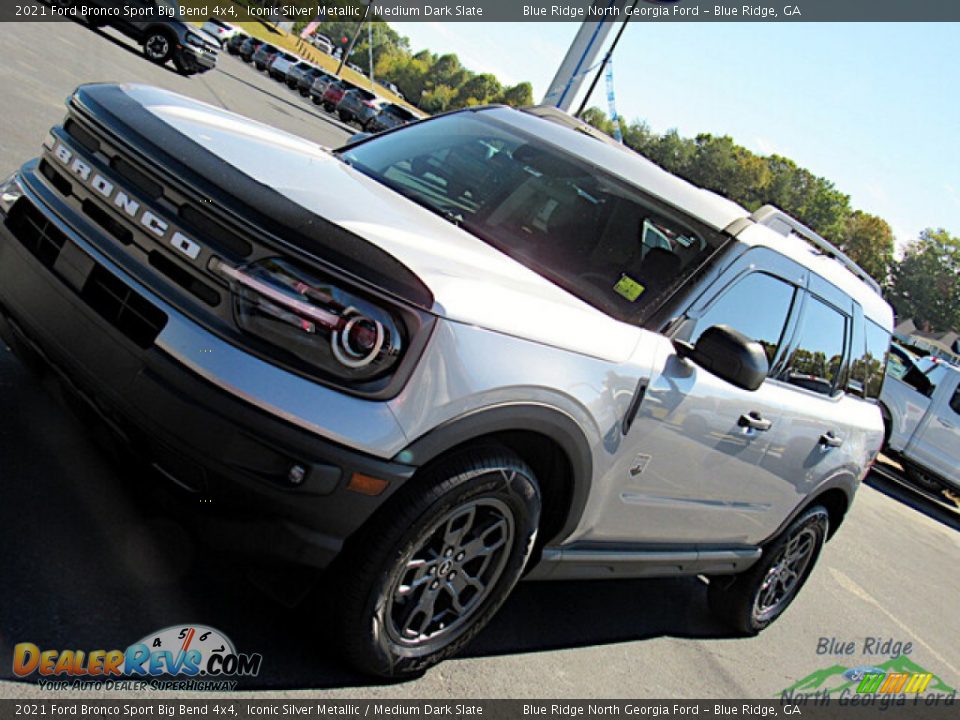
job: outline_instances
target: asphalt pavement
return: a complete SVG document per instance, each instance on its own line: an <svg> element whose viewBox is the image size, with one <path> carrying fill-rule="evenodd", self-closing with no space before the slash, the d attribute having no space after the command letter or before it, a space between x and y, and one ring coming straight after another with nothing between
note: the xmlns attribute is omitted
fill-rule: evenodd
<svg viewBox="0 0 960 720"><path fill-rule="evenodd" d="M488 698L493 697L771 698L824 668L881 664L890 658L864 651L887 640L912 644L909 659L953 688L960 687L960 623L956 611L960 588L960 517L948 505L916 493L888 472L872 475L798 600L777 623L756 638L734 637L707 612L705 584L697 579L521 584L494 621L462 655L405 684L373 685L344 666L328 640L328 619L312 599L293 609L276 599L301 578L252 566L241 558L223 554L198 535L181 502L169 503L160 479L133 459L104 450L95 428L71 414L55 382L32 375L0 345L0 697L50 697L50 692L13 679L11 661L13 645L27 640L45 648L121 648L157 629L184 623L202 623L222 629L241 651L263 654L263 672L240 685L252 697ZM95 81L143 82L167 87L330 145L341 143L350 132L318 108L233 57L223 56L219 69L202 77L185 78L144 61L134 46L110 30L98 34L74 23L5 26L0 51L0 175L36 154L47 129L63 116L63 98L79 83ZM852 657L819 653L825 639L856 643ZM259 590L269 583L275 597Z"/></svg>

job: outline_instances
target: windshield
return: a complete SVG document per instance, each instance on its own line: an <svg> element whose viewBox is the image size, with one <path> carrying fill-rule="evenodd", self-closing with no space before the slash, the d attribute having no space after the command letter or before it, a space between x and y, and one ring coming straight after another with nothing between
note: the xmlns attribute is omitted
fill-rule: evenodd
<svg viewBox="0 0 960 720"><path fill-rule="evenodd" d="M436 118L344 149L341 157L360 171L481 238L587 302L626 322L640 321L643 312L701 266L721 243L722 237L695 226L695 222L653 202L633 186L580 159L491 117L489 112L464 112Z"/></svg>

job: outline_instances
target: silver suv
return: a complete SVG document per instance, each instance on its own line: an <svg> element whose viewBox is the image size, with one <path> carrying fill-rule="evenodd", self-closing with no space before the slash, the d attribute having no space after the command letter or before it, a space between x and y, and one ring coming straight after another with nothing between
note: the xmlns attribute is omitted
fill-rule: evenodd
<svg viewBox="0 0 960 720"><path fill-rule="evenodd" d="M71 389L169 479L215 500L221 538L232 528L245 551L324 569L338 617L319 620L357 667L386 677L414 674L457 652L490 620L518 580L703 575L713 609L740 633L755 634L779 617L805 583L827 538L837 530L884 438L877 401L893 315L872 281L826 242L773 207L754 212L690 185L561 113L488 106L442 115L331 151L178 95L142 85L80 87L42 153L0 186L0 328L17 354L53 367Z"/></svg>

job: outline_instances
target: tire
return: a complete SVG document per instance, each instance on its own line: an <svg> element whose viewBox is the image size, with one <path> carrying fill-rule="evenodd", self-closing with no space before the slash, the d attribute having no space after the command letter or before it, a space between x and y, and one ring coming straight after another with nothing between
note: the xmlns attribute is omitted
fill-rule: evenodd
<svg viewBox="0 0 960 720"><path fill-rule="evenodd" d="M320 99L315 96L311 96L312 103L319 106L321 102Z"/></svg>
<svg viewBox="0 0 960 720"><path fill-rule="evenodd" d="M334 107L332 104L328 103L324 103L323 107L326 112L331 113L334 111Z"/></svg>
<svg viewBox="0 0 960 720"><path fill-rule="evenodd" d="M461 650L492 618L520 577L535 541L540 511L540 491L532 470L513 453L496 445L459 452L427 468L401 490L349 545L330 571L339 590L336 598L340 644L347 660L359 670L378 677L401 678L415 676Z"/></svg>
<svg viewBox="0 0 960 720"><path fill-rule="evenodd" d="M351 123L351 116L347 113L343 111L339 111L338 116L341 122L347 123Z"/></svg>
<svg viewBox="0 0 960 720"><path fill-rule="evenodd" d="M717 576L710 578L708 593L709 604L715 615L734 629L746 635L755 635L775 621L792 602L808 578L820 554L829 530L829 514L823 506L813 506L804 512L763 549L761 559L744 573L733 576ZM786 553L800 549L795 561L785 567L781 565ZM792 577L782 574L786 570L791 571ZM777 599L778 586L782 595ZM777 568L783 568L779 574Z"/></svg>
<svg viewBox="0 0 960 720"><path fill-rule="evenodd" d="M143 46L143 51L146 58L152 62L162 65L169 61L174 51L175 42L167 32L159 31L151 31L149 35L144 39Z"/></svg>
<svg viewBox="0 0 960 720"><path fill-rule="evenodd" d="M200 68L191 60L187 60L180 55L175 55L173 59L174 61L174 65L180 74L187 77L198 74L200 72Z"/></svg>

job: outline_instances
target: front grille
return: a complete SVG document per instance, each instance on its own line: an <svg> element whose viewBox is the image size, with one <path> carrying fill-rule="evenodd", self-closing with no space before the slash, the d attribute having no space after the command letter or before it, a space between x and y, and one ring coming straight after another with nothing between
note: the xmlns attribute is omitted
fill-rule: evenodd
<svg viewBox="0 0 960 720"><path fill-rule="evenodd" d="M100 149L100 144L96 137L86 130L73 119L68 119L64 126L65 131L80 145L90 153L97 153Z"/></svg>
<svg viewBox="0 0 960 720"><path fill-rule="evenodd" d="M15 238L46 267L52 268L58 257L62 248L67 241L67 237L48 220L34 205L25 199L21 198L14 205L7 218L7 225Z"/></svg>
<svg viewBox="0 0 960 720"><path fill-rule="evenodd" d="M65 197L70 197L73 193L73 188L71 182L60 173L45 159L40 161L39 169L42 175Z"/></svg>
<svg viewBox="0 0 960 720"><path fill-rule="evenodd" d="M110 164L111 169L121 178L128 182L134 187L148 197L155 200L164 197L163 186L152 179L123 158L116 155L111 157Z"/></svg>
<svg viewBox="0 0 960 720"><path fill-rule="evenodd" d="M159 181L152 172L105 137L99 137L99 131L70 116L64 124L64 130L70 138L83 148L99 155L108 163L115 180L153 201L158 201L155 209L170 209L184 224L184 231L195 236L225 256L239 261L247 257L253 252L253 246L237 229L215 218L211 213L197 209L197 205L205 202L205 198L195 199L187 188Z"/></svg>
<svg viewBox="0 0 960 720"><path fill-rule="evenodd" d="M166 314L101 265L95 263L83 285L80 295L93 310L137 345L145 349L151 346L167 321ZM56 264L61 252L70 240L34 204L25 198L21 198L15 203L8 216L6 222L13 236L35 257L45 266L56 273Z"/></svg>
<svg viewBox="0 0 960 720"><path fill-rule="evenodd" d="M130 245L133 241L133 233L126 225L116 219L102 208L102 207L90 199L85 199L82 204L82 208L83 212L101 227L108 232L116 239L124 245Z"/></svg>
<svg viewBox="0 0 960 720"><path fill-rule="evenodd" d="M171 280L210 306L215 307L220 303L221 297L219 293L163 254L153 250L148 257L150 265L162 273Z"/></svg>
<svg viewBox="0 0 960 720"><path fill-rule="evenodd" d="M98 264L91 272L80 294L92 309L136 344L145 349L151 346L165 325L167 318L165 314L111 273Z"/></svg>

